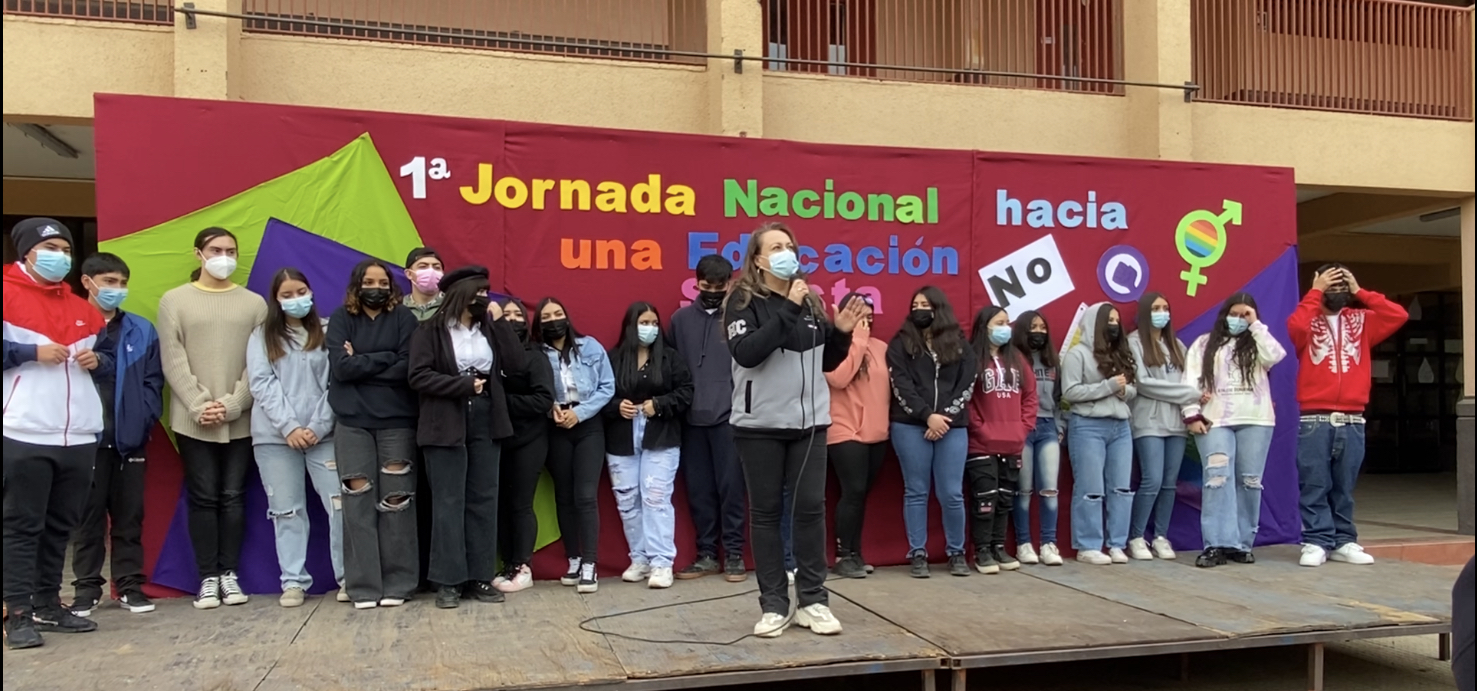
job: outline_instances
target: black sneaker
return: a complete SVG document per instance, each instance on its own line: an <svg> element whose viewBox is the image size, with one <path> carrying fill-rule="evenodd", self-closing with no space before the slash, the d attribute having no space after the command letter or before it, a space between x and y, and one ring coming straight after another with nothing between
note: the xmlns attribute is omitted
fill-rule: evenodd
<svg viewBox="0 0 1477 691"><path fill-rule="evenodd" d="M140 591L136 590L129 590L122 593L118 600L119 605L130 612L135 613L146 613L155 611L155 604Z"/></svg>
<svg viewBox="0 0 1477 691"><path fill-rule="evenodd" d="M970 568L963 554L952 554L948 559L949 571L952 576L961 577L965 577L970 575Z"/></svg>
<svg viewBox="0 0 1477 691"><path fill-rule="evenodd" d="M10 611L5 620L4 629L7 649L14 650L39 647L44 644L44 639L38 631L29 610L19 608Z"/></svg>
<svg viewBox="0 0 1477 691"><path fill-rule="evenodd" d="M700 554L696 560L690 565L675 574L676 579L689 580L719 573L720 566L715 556L707 554ZM742 560L738 563L742 566Z"/></svg>
<svg viewBox="0 0 1477 691"><path fill-rule="evenodd" d="M54 602L33 610L32 617L37 630L45 632L70 633L82 633L95 631L97 627L96 622L77 616L65 608L61 606L59 602Z"/></svg>
<svg viewBox="0 0 1477 691"><path fill-rule="evenodd" d="M460 603L461 595L460 589L454 586L442 586L438 588L435 599L435 607L442 609L451 609L458 608Z"/></svg>
<svg viewBox="0 0 1477 691"><path fill-rule="evenodd" d="M1256 559L1252 551L1234 550L1224 550L1225 558L1232 562L1243 564L1256 564Z"/></svg>
<svg viewBox="0 0 1477 691"><path fill-rule="evenodd" d="M82 617L89 617L92 612L96 610L101 600L101 593L80 592L74 595L74 599L68 609L77 616Z"/></svg>
<svg viewBox="0 0 1477 691"><path fill-rule="evenodd" d="M926 554L920 552L912 555L910 559L911 565L910 572L910 576L914 578L929 578L930 574L928 562Z"/></svg>
<svg viewBox="0 0 1477 691"><path fill-rule="evenodd" d="M560 579L561 586L576 586L579 582L581 559L576 557L570 557L568 560L568 568L566 572Z"/></svg>
<svg viewBox="0 0 1477 691"><path fill-rule="evenodd" d="M986 547L978 547L975 551L975 568L980 573L986 575L993 575L1000 573L1000 565L995 559L992 551Z"/></svg>
<svg viewBox="0 0 1477 691"><path fill-rule="evenodd" d="M1021 565L1019 561L1006 550L1003 544L999 544L991 546L991 555L1000 566L1001 570L1008 571L1018 570Z"/></svg>
<svg viewBox="0 0 1477 691"><path fill-rule="evenodd" d="M743 558L741 554L734 554L726 557L724 567L724 577L727 582L735 583L744 582L747 578L747 569Z"/></svg>
<svg viewBox="0 0 1477 691"><path fill-rule="evenodd" d="M1224 565L1228 562L1225 551L1220 548L1211 547L1206 549L1196 558L1195 565L1201 568L1209 568Z"/></svg>
<svg viewBox="0 0 1477 691"><path fill-rule="evenodd" d="M484 582L479 581L470 584L468 591L471 596L480 602L489 603L501 603L505 601L505 597L504 593L498 590L489 582Z"/></svg>
<svg viewBox="0 0 1477 691"><path fill-rule="evenodd" d="M854 553L843 553L838 554L838 558L832 572L839 577L856 579L865 578L867 574L859 556Z"/></svg>
<svg viewBox="0 0 1477 691"><path fill-rule="evenodd" d="M597 592L598 588L598 581L596 571L596 565L591 562L586 562L581 565L579 580L576 589L578 593L585 594L589 594Z"/></svg>

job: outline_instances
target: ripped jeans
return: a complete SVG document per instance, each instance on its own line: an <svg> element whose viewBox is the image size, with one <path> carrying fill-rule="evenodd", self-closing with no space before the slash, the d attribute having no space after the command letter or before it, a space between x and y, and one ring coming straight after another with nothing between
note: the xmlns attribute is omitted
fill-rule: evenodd
<svg viewBox="0 0 1477 691"><path fill-rule="evenodd" d="M1256 425L1238 425L1227 427L1211 427L1206 435L1196 435L1196 442L1204 468L1201 521L1204 546L1248 551L1252 549L1259 526L1263 487L1262 480L1275 427Z"/></svg>
<svg viewBox="0 0 1477 691"><path fill-rule="evenodd" d="M1096 418L1073 415L1068 426L1068 451L1073 474L1073 494L1071 506L1071 530L1074 550L1103 550L1107 548L1125 548L1127 544L1134 493L1131 485L1133 446L1128 420L1109 418Z"/></svg>
<svg viewBox="0 0 1477 691"><path fill-rule="evenodd" d="M671 502L681 449L677 447L651 450L642 448L647 417L640 413L632 422L635 456L607 455L608 470L614 495L628 545L631 563L646 564L656 568L671 568L676 555L675 536L675 512Z"/></svg>
<svg viewBox="0 0 1477 691"><path fill-rule="evenodd" d="M259 444L253 448L268 505L268 518L272 521L282 589L296 587L306 591L312 587L313 580L306 567L310 530L307 484L305 478L311 481L313 491L321 502L328 518L329 545L335 580L340 586L343 581L343 524L340 509L340 483L336 467L333 441L323 441L305 450L294 449L285 444Z"/></svg>
<svg viewBox="0 0 1477 691"><path fill-rule="evenodd" d="M415 430L410 428L364 429L338 423L333 436L340 486L344 539L344 585L352 602L376 602L384 598L410 599L418 588L419 572L417 521L414 503L417 479L414 463L416 455Z"/></svg>

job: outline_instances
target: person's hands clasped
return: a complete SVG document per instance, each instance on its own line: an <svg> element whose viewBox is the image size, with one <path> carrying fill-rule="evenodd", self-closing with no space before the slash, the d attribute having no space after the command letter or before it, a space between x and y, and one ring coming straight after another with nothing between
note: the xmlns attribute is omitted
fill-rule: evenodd
<svg viewBox="0 0 1477 691"><path fill-rule="evenodd" d="M225 405L218 401L213 401L206 405L205 409L201 414L197 422L202 426L207 427L213 427L224 423L226 419L226 410Z"/></svg>
<svg viewBox="0 0 1477 691"><path fill-rule="evenodd" d="M571 429L580 422L579 418L573 409L561 411L563 413L556 422L561 428L567 429Z"/></svg>
<svg viewBox="0 0 1477 691"><path fill-rule="evenodd" d="M927 429L925 432L925 438L929 441L937 441L943 438L948 432L950 428L950 420L946 415L936 413L929 416L927 422Z"/></svg>
<svg viewBox="0 0 1477 691"><path fill-rule="evenodd" d="M304 450L314 445L316 441L311 431L306 428L299 427L287 435L286 440L288 446L295 450Z"/></svg>
<svg viewBox="0 0 1477 691"><path fill-rule="evenodd" d="M622 399L619 404L619 411L622 417L630 421L635 418L639 410L638 406L630 400Z"/></svg>

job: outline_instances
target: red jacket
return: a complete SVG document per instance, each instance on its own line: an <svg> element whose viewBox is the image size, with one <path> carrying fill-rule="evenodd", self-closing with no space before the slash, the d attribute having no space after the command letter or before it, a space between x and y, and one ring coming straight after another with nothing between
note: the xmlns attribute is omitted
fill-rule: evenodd
<svg viewBox="0 0 1477 691"><path fill-rule="evenodd" d="M98 309L74 294L66 283L41 284L26 273L18 262L4 267L3 327L4 353L3 363L4 435L7 439L44 446L70 446L94 443L104 428L103 406L92 376L111 377L113 366L112 346L103 336L106 323ZM37 362L38 345L63 345L73 357L58 366ZM76 353L92 349L98 360L98 368L90 373L75 362Z"/></svg>
<svg viewBox="0 0 1477 691"><path fill-rule="evenodd" d="M1330 411L1362 413L1369 399L1371 384L1371 350L1373 346L1395 334L1409 319L1406 310L1376 292L1362 289L1354 296L1365 308L1346 307L1339 314L1337 333L1331 328L1322 305L1323 292L1314 288L1307 293L1288 320L1288 331L1299 358L1298 401L1303 412Z"/></svg>
<svg viewBox="0 0 1477 691"><path fill-rule="evenodd" d="M988 455L1018 456L1022 453L1027 436L1035 428L1038 409L1036 381L1032 368L1025 358L1018 356L1015 363L1003 362L998 358L981 361L974 393L968 404L968 457Z"/></svg>

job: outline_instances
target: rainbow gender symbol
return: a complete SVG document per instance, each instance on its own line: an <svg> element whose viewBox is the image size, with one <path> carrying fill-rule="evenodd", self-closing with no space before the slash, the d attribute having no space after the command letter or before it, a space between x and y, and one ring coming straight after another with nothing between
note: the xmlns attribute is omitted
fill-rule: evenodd
<svg viewBox="0 0 1477 691"><path fill-rule="evenodd" d="M1202 270L1218 262L1225 252L1227 241L1227 225L1242 225L1242 203L1230 200L1223 200L1223 212L1218 213L1203 209L1188 212L1179 222L1176 232L1175 241L1180 255L1190 266L1189 270L1181 272L1180 276L1187 284L1187 296L1196 296L1198 286L1207 284L1208 278L1202 274Z"/></svg>

